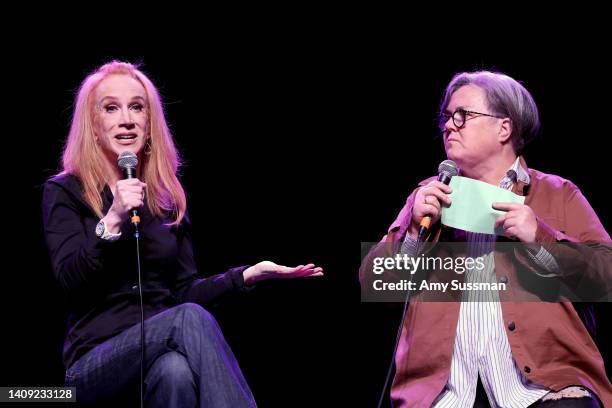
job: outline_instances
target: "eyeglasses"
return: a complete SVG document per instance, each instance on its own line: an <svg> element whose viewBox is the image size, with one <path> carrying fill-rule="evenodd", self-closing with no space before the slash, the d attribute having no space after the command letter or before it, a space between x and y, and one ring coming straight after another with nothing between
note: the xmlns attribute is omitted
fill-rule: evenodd
<svg viewBox="0 0 612 408"><path fill-rule="evenodd" d="M445 112L439 113L439 123L440 129L444 130L445 125L448 120L452 117L453 122L455 126L459 129L463 127L467 119L467 115L473 116L473 118L481 116L485 116L497 118L504 118L501 116L494 115L472 111L464 110L466 109L459 108L451 114Z"/></svg>

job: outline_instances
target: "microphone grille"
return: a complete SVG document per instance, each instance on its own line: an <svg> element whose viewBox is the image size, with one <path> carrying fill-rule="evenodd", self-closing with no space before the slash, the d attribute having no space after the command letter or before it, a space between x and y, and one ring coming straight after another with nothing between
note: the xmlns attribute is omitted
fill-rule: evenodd
<svg viewBox="0 0 612 408"><path fill-rule="evenodd" d="M441 174L445 174L451 177L458 175L459 169L457 165L454 161L450 160L443 160L445 161L441 162L438 168L438 173Z"/></svg>
<svg viewBox="0 0 612 408"><path fill-rule="evenodd" d="M118 166L122 169L132 168L132 169L136 168L138 163L138 159L135 153L128 151L124 151L119 155L117 160Z"/></svg>

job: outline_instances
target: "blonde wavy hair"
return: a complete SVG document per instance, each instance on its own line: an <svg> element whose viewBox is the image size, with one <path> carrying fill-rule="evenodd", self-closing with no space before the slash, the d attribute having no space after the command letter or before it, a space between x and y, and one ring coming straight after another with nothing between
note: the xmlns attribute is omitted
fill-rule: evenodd
<svg viewBox="0 0 612 408"><path fill-rule="evenodd" d="M181 164L181 160L165 118L161 98L158 91L149 78L134 65L126 62L113 61L100 67L85 78L80 87L76 97L72 122L63 153L63 173L68 173L77 177L82 182L84 198L99 218L103 217L101 192L108 182L102 150L95 140L95 89L102 80L110 75L127 75L139 81L146 90L149 140L146 154L141 155L141 170L140 179L146 183L146 195L148 199L148 207L153 215L163 217L169 213L174 221L168 225L177 226L185 215L186 205L186 198L184 190L177 177L177 172Z"/></svg>

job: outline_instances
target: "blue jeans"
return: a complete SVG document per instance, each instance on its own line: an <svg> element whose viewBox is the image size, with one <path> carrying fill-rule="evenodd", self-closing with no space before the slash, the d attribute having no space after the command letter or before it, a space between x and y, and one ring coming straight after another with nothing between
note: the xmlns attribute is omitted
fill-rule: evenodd
<svg viewBox="0 0 612 408"><path fill-rule="evenodd" d="M234 356L213 316L197 304L185 303L169 309L150 318L145 321L145 407L222 407L226 408L255 407L256 403ZM66 385L76 387L77 401L88 402L112 401L120 396L129 394L138 401L138 386L140 379L140 324L136 324L118 335L97 346L74 363L66 372Z"/></svg>

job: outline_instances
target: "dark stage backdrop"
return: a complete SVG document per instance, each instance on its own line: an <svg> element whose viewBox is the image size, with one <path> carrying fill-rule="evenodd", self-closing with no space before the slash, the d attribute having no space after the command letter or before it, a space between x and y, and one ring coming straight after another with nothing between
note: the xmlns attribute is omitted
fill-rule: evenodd
<svg viewBox="0 0 612 408"><path fill-rule="evenodd" d="M396 307L361 303L357 278L360 242L379 240L418 181L434 174L444 156L435 121L438 100L454 72L484 68L500 70L524 82L541 109L542 135L525 154L530 167L572 179L582 190L609 229L611 224L606 172L609 167L609 72L602 54L567 35L539 31L513 37L494 35L495 22L456 34L441 22L435 24L391 14L352 19L298 19L251 21L245 16L226 15L204 27L157 34L166 39L158 44L146 36L102 35L84 44L42 36L12 53L4 77L10 110L5 111L5 157L11 164L5 177L3 237L4 317L1 385L60 385L64 379L61 358L64 311L62 295L53 280L41 231L40 206L42 183L55 173L71 115L72 98L82 78L95 67L112 59L144 62L143 69L162 90L169 121L185 161L182 173L195 232L195 249L202 274L211 274L233 266L267 259L290 265L314 261L326 269L323 279L265 282L250 293L211 306L261 406L374 406L383 382L401 310ZM596 339L610 367L611 339L606 329L610 306L596 305L600 326ZM522 22L534 31L536 21Z"/></svg>

